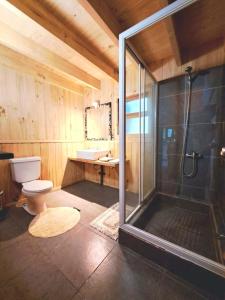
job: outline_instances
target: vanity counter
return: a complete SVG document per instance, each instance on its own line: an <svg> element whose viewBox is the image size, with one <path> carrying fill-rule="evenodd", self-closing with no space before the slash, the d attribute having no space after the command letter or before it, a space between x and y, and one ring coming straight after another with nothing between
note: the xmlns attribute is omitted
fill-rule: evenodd
<svg viewBox="0 0 225 300"><path fill-rule="evenodd" d="M68 159L74 162L77 162L86 164L99 165L100 167L99 173L100 179L100 184L103 185L104 183L105 169L104 169L105 167L116 168L118 165L119 167L119 160L115 160L104 162L106 161L96 160L92 160L80 158L75 158L71 157Z"/></svg>
<svg viewBox="0 0 225 300"><path fill-rule="evenodd" d="M86 163L97 165L104 166L113 167L117 167L115 166L119 165L119 161L115 162L107 161L107 162L99 160L92 160L80 158L69 158L69 160L74 161Z"/></svg>

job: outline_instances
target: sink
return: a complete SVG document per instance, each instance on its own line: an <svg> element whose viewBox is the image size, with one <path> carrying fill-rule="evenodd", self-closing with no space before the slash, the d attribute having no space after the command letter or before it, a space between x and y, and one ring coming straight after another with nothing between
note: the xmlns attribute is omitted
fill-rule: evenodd
<svg viewBox="0 0 225 300"><path fill-rule="evenodd" d="M102 157L108 155L106 154L110 151L106 150L89 149L85 149L87 150L78 150L77 153L77 158L84 159L93 160L97 160Z"/></svg>
<svg viewBox="0 0 225 300"><path fill-rule="evenodd" d="M4 160L14 158L14 154L13 153L5 152L0 152L0 160Z"/></svg>

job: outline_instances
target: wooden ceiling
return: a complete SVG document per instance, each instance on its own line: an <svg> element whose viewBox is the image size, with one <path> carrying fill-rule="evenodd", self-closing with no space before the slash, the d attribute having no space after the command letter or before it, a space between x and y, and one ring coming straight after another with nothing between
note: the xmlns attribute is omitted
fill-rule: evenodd
<svg viewBox="0 0 225 300"><path fill-rule="evenodd" d="M184 63L189 59L193 59L219 46L224 43L225 31L225 0L201 0L191 6L180 12L174 15L174 21L176 32L178 42L182 56L182 60Z"/></svg>
<svg viewBox="0 0 225 300"><path fill-rule="evenodd" d="M147 64L161 60L163 58L168 57L172 55L172 50L170 40L165 22L160 22L152 27L142 32L131 39L132 43ZM116 18L121 26L122 31L128 28L144 19L162 8L169 4L165 1L157 0L148 1L144 0L140 0L136 1L134 0L128 2L125 0L113 0L115 1L105 0L113 13L115 14Z"/></svg>
<svg viewBox="0 0 225 300"><path fill-rule="evenodd" d="M168 0L69 0L7 0L2 0L0 7L0 30L6 32L0 39L0 43L50 67L73 80L77 84L86 85L96 88L100 88L100 79L107 75L118 81L118 34L174 1ZM225 17L224 19L225 5L225 0L201 0L186 9L142 32L129 40L133 47L143 59L153 72L163 61L174 58L178 66L184 64L189 60L195 58L216 47L224 42ZM19 48L17 41L24 41ZM7 37L12 34L12 38Z"/></svg>

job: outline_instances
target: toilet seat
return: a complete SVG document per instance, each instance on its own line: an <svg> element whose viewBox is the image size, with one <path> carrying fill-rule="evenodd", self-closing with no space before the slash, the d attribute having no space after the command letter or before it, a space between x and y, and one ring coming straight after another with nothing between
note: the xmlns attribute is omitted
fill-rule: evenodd
<svg viewBox="0 0 225 300"><path fill-rule="evenodd" d="M31 181L28 182L24 183L23 184L23 191L29 193L39 193L47 191L53 187L53 183L51 181L45 180L35 180Z"/></svg>

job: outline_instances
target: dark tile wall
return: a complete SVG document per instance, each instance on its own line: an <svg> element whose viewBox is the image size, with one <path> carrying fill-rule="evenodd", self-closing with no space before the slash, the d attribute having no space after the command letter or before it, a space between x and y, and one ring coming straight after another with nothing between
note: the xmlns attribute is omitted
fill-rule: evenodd
<svg viewBox="0 0 225 300"><path fill-rule="evenodd" d="M180 168L184 128L185 101L187 101L187 93L185 93L186 80L185 76L182 76L163 81L159 85L158 114L158 146L157 169L157 185L158 191L172 195L177 195L186 198L215 204L216 207L225 212L225 160L219 155L222 147L225 146L225 65L209 69L198 75L193 83L190 113L190 124L188 133L187 152L195 151L202 154L203 158L199 160L198 171L196 177L190 179L181 176ZM186 158L185 165L186 173L190 172L192 160Z"/></svg>

